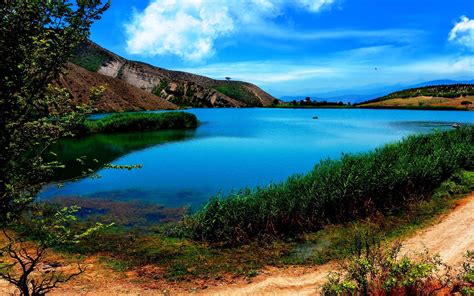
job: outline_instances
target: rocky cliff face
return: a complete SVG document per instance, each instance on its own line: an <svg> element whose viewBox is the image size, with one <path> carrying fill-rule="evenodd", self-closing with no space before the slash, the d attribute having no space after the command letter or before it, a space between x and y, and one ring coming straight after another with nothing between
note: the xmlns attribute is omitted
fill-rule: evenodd
<svg viewBox="0 0 474 296"><path fill-rule="evenodd" d="M170 102L141 89L135 87L122 80L107 76L94 72L89 71L70 62L67 66L67 75L63 75L57 82L58 85L67 89L74 100L79 103L83 103L88 102L90 95L89 89L94 86L106 85L106 91L98 102L93 106L100 111L109 112L114 112L164 109L178 109L178 106Z"/></svg>
<svg viewBox="0 0 474 296"><path fill-rule="evenodd" d="M111 79L125 83L137 89L139 94L148 93L147 101L154 101L149 98L156 97L155 101L166 108L187 107L256 107L270 106L281 102L256 86L245 82L216 80L202 76L184 72L172 71L149 65L144 63L127 60L91 42L80 47L72 61L76 65L73 72L77 72L82 67L92 72L97 79L111 82ZM127 97L123 93L121 99L115 98L115 101L130 101L130 107L148 109L155 104L138 104L136 96L132 96L133 100L129 100L130 93L127 93ZM112 88L121 83L108 83ZM121 92L117 92L110 90L120 96ZM62 80L74 79L66 77ZM160 104L165 100L168 104ZM111 96L106 99L109 100Z"/></svg>

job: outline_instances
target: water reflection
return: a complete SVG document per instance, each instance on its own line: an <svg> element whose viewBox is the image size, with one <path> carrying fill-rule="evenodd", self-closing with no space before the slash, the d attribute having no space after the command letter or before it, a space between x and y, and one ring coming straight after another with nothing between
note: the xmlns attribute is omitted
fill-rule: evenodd
<svg viewBox="0 0 474 296"><path fill-rule="evenodd" d="M51 147L51 151L57 155L57 158L50 155L48 160L57 160L66 166L65 168L56 170L54 177L55 181L67 180L81 176L88 169L95 171L101 169L104 165L132 152L159 145L175 142L184 141L195 136L195 130L173 130L171 131L139 132L110 134L96 134L79 138L68 138L60 140Z"/></svg>

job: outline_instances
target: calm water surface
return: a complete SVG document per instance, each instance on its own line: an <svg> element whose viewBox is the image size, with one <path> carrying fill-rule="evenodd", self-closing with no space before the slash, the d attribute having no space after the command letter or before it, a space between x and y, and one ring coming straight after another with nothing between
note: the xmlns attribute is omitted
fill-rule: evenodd
<svg viewBox="0 0 474 296"><path fill-rule="evenodd" d="M101 177L97 179L87 178L67 183L60 190L54 186L47 187L40 194L41 200L56 197L111 198L118 200L135 200L149 202L169 207L180 207L186 205L195 208L208 200L210 196L246 187L265 186L271 182L279 182L294 174L309 172L321 159L341 157L341 153L354 153L366 151L401 139L407 135L450 128L453 122L474 124L474 112L434 111L378 110L324 109L258 109L192 109L187 111L195 113L202 123L198 130L134 133L111 135L95 135L82 139L71 139L62 141L53 149L61 154L68 167L58 175L59 179L71 178L85 169L74 160L80 156L86 155L85 163L96 169ZM102 163L125 164L123 165L143 164L143 168L130 171L126 170L100 169ZM316 121L312 116L319 116ZM97 158L99 163L91 160Z"/></svg>

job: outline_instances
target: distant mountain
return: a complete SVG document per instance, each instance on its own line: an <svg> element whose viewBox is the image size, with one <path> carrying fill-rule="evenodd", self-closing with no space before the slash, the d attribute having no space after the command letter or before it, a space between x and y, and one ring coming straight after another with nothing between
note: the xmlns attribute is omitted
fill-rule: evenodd
<svg viewBox="0 0 474 296"><path fill-rule="evenodd" d="M68 66L68 74L61 77L58 82L62 86L68 89L75 101L84 101L88 99L90 87L107 84L107 90L103 97L96 107L102 111L147 110L158 109L176 109L180 107L253 107L270 106L281 102L251 83L238 81L217 80L206 77L185 72L167 70L144 63L128 60L114 53L107 50L92 42L88 42L79 47Z"/></svg>
<svg viewBox="0 0 474 296"><path fill-rule="evenodd" d="M428 86L439 86L444 85L463 84L474 84L474 80L454 81L456 80L432 80L434 81L430 81L417 84L410 86L412 87L408 87L409 89L412 88L416 88Z"/></svg>
<svg viewBox="0 0 474 296"><path fill-rule="evenodd" d="M406 89L418 88L418 87L442 85L463 84L474 84L474 80L459 81L451 80L432 80L434 81L429 81L412 85L399 84L393 85L374 87L370 87L363 89L353 90L355 89L346 89L329 92L312 93L307 95L285 96L279 98L284 101L299 100L303 99L308 96L319 101L337 102L341 101L345 103L349 102L354 104L359 103L384 96L390 93Z"/></svg>
<svg viewBox="0 0 474 296"><path fill-rule="evenodd" d="M427 86L417 87L391 93L387 95L358 104L358 106L365 107L404 107L427 108L449 108L466 109L474 107L474 84L457 84L459 83L440 85L431 85L431 83Z"/></svg>

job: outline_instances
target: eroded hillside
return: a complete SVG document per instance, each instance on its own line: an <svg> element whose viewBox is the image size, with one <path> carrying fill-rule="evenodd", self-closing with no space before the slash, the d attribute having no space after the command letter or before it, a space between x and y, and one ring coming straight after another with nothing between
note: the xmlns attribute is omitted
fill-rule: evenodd
<svg viewBox="0 0 474 296"><path fill-rule="evenodd" d="M80 100L88 96L88 89L93 85L89 82L100 83L107 83L108 87L107 94L97 107L104 111L115 111L145 109L171 109L181 107L262 107L277 104L281 102L251 83L236 81L217 80L202 76L184 72L167 70L144 63L127 60L91 42L83 45L77 51L72 60L74 64L66 77L62 77L63 85L70 90L75 99ZM130 86L125 88L124 83Z"/></svg>

